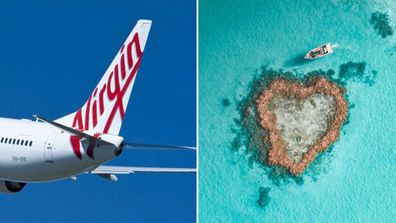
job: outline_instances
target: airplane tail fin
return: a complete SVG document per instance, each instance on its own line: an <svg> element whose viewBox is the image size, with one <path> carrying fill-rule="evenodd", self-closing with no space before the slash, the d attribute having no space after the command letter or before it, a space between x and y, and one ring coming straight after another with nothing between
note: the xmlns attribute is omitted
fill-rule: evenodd
<svg viewBox="0 0 396 223"><path fill-rule="evenodd" d="M118 135L121 127L130 96L146 43L151 26L151 20L139 20L134 28L119 51L94 90L85 103L79 110L56 120L55 122L84 131L88 131L94 133L106 133Z"/></svg>

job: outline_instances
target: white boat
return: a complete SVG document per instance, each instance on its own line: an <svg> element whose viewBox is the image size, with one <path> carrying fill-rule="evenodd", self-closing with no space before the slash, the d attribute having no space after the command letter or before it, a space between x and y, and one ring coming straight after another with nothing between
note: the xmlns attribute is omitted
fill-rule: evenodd
<svg viewBox="0 0 396 223"><path fill-rule="evenodd" d="M333 51L332 47L330 43L327 43L309 51L305 56L304 58L307 59L314 59L322 57L327 55L333 53Z"/></svg>

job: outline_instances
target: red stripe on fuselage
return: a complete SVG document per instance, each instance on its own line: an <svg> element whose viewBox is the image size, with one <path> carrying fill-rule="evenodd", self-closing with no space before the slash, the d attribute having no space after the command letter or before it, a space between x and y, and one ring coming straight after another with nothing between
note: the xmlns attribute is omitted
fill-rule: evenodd
<svg viewBox="0 0 396 223"><path fill-rule="evenodd" d="M87 155L92 159L94 159L94 152L95 144L92 142L90 142L90 143L87 150ZM99 133L95 133L94 136L95 138L99 138L101 134Z"/></svg>
<svg viewBox="0 0 396 223"><path fill-rule="evenodd" d="M73 149L73 151L77 158L82 159L82 156L80 148L80 138L76 136L72 135L71 134L70 139L71 145Z"/></svg>

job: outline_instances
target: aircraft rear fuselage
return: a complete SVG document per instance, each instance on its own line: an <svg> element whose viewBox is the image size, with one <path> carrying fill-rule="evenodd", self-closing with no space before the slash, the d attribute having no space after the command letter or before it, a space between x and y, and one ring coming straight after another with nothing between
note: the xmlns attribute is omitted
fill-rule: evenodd
<svg viewBox="0 0 396 223"><path fill-rule="evenodd" d="M81 140L80 148L73 148L71 137L74 137L67 132L46 123L27 120L23 120L0 118L0 179L22 182L55 180L70 177L95 168L99 165L112 159L118 154L117 149L120 149L113 145L92 145L87 141ZM91 152L93 153L91 157L87 155L89 147L93 147ZM81 159L78 157L76 153L81 153Z"/></svg>

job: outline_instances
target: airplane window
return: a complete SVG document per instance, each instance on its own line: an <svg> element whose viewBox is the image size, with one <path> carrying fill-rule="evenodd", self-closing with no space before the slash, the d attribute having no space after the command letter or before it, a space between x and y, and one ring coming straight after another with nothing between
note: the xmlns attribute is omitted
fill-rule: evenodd
<svg viewBox="0 0 396 223"><path fill-rule="evenodd" d="M12 144L15 144L16 139L13 139L12 142Z"/></svg>
<svg viewBox="0 0 396 223"><path fill-rule="evenodd" d="M24 143L24 140L21 140L21 144L23 147Z"/></svg>
<svg viewBox="0 0 396 223"><path fill-rule="evenodd" d="M12 139L10 138L9 137L8 144L11 144L12 143Z"/></svg>
<svg viewBox="0 0 396 223"><path fill-rule="evenodd" d="M3 143L7 143L8 139L9 138L5 138L5 142Z"/></svg>
<svg viewBox="0 0 396 223"><path fill-rule="evenodd" d="M4 137L2 137L0 142L3 143Z"/></svg>
<svg viewBox="0 0 396 223"><path fill-rule="evenodd" d="M18 139L16 143L18 146L20 141L20 140Z"/></svg>
<svg viewBox="0 0 396 223"><path fill-rule="evenodd" d="M25 146L27 146L29 141L27 139L25 142Z"/></svg>
<svg viewBox="0 0 396 223"><path fill-rule="evenodd" d="M32 144L32 141L30 141L29 145L31 148Z"/></svg>

